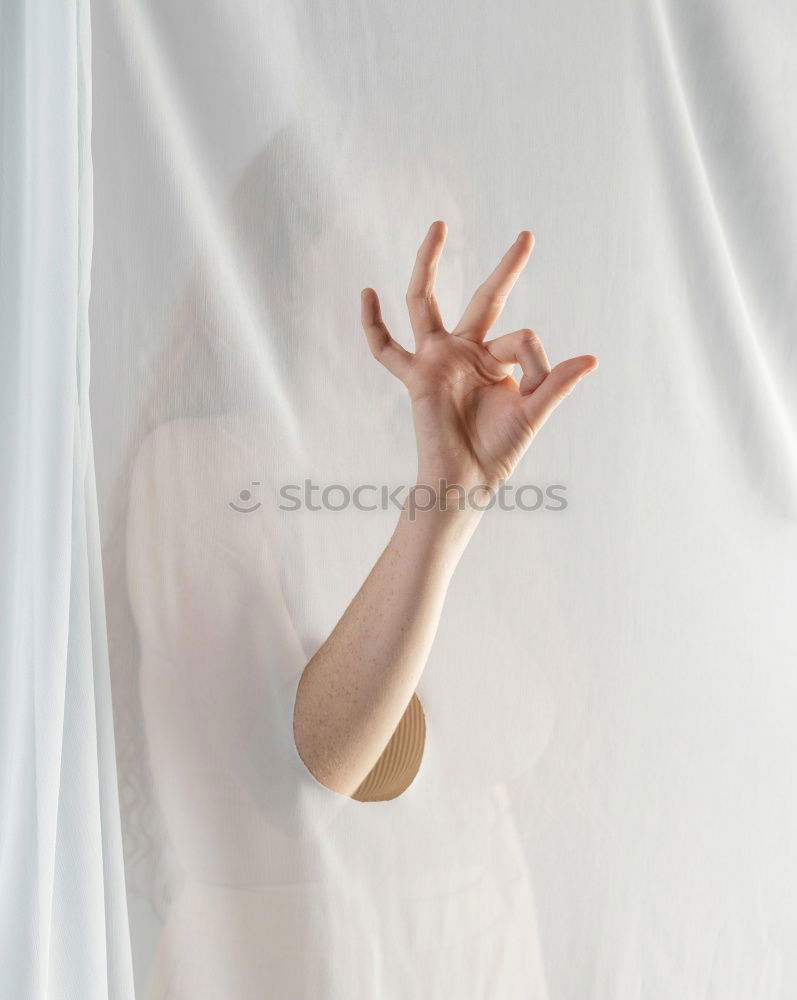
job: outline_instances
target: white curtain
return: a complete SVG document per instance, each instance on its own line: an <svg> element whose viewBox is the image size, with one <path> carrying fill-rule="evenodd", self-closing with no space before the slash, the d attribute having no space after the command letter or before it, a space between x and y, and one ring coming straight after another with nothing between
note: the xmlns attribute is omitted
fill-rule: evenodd
<svg viewBox="0 0 797 1000"><path fill-rule="evenodd" d="M4 474L0 500L0 941L0 995L9 998L94 1000L134 996L122 859L88 391L89 371L88 305L92 236L90 37L88 3L3 0L0 27L2 95L0 238L0 304L2 328L0 355L0 460Z"/></svg>
<svg viewBox="0 0 797 1000"><path fill-rule="evenodd" d="M797 995L796 574L797 556L797 356L794 345L797 184L797 10L791 0L670 0L316 3L293 0L99 0L94 4L96 235L92 307L93 393L133 943L138 987L144 997L294 997L603 1000L785 1000ZM372 361L359 328L359 289L375 286L394 336L411 346L403 299L417 244L436 218L450 226L437 286L444 320L452 322L520 229L533 229L537 245L494 333L531 326L556 360L591 351L602 365L550 421L515 473L515 484L559 489L567 505L488 512L458 571L419 691L428 731L420 772L404 794L388 802L343 801L303 773L289 731L292 685L342 612L388 539L396 510L280 510L280 487L407 483L415 473L412 430L404 389Z"/></svg>
<svg viewBox="0 0 797 1000"><path fill-rule="evenodd" d="M3 986L14 997L132 997L148 1000L517 1000L788 1000L797 995L797 680L797 353L794 348L797 244L797 10L791 0L557 0L350 0L94 0L91 11L94 235L91 275L91 423L87 414L90 211L88 24L85 4L3 6L2 381L2 688L0 692ZM450 228L437 286L443 318L452 322L520 229L533 229L537 245L494 333L533 327L554 359L594 352L602 365L545 427L514 475L528 506L488 511L458 570L418 693L427 724L423 760L409 788L388 801L358 801L325 789L304 768L291 734L297 680L382 551L398 511L334 508L359 485L401 489L416 472L412 426L405 390L372 361L359 326L359 289L375 286L396 339L410 347L403 297L416 249L430 222L442 217ZM280 492L308 481L331 502L290 509Z"/></svg>

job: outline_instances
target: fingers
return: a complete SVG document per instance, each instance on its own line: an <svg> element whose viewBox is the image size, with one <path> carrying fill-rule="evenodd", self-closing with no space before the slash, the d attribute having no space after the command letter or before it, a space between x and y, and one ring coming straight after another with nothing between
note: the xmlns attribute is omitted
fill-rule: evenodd
<svg viewBox="0 0 797 1000"><path fill-rule="evenodd" d="M506 299L529 258L534 242L533 235L528 231L522 231L491 274L476 291L457 325L451 333L479 342L483 341L490 328L500 315Z"/></svg>
<svg viewBox="0 0 797 1000"><path fill-rule="evenodd" d="M521 410L535 436L553 411L572 390L580 379L598 366L598 361L594 356L588 355L570 359L555 366L545 377L533 393L524 397L520 404Z"/></svg>
<svg viewBox="0 0 797 1000"><path fill-rule="evenodd" d="M430 335L445 331L434 291L438 264L445 242L447 230L445 222L436 220L430 227L418 251L406 295L406 301L412 326L417 344Z"/></svg>
<svg viewBox="0 0 797 1000"><path fill-rule="evenodd" d="M372 288L365 288L361 294L361 320L371 352L375 358L402 381L412 355L393 339L382 320L380 304L377 294Z"/></svg>
<svg viewBox="0 0 797 1000"><path fill-rule="evenodd" d="M531 330L521 329L490 341L484 345L490 354L499 361L507 364L520 365L523 373L519 386L521 395L528 395L536 389L551 371L551 367L540 339Z"/></svg>

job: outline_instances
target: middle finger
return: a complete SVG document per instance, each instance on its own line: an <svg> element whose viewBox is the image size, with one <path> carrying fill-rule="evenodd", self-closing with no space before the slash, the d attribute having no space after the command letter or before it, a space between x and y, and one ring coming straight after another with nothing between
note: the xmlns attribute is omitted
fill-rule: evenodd
<svg viewBox="0 0 797 1000"><path fill-rule="evenodd" d="M483 341L488 331L500 315L510 292L527 262L534 244L533 235L528 231L522 231L491 274L476 291L457 325L452 332L457 335L478 342Z"/></svg>

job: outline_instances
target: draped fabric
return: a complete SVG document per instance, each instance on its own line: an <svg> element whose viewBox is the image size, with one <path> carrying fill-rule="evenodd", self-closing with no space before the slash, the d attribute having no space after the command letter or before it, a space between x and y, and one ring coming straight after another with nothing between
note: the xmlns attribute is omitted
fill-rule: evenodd
<svg viewBox="0 0 797 1000"><path fill-rule="evenodd" d="M89 9L87 3L3 0L0 27L2 110L0 139L0 452L3 474L0 507L0 996L30 1000L123 1000L134 997L120 828L89 400L88 300L92 242L91 89Z"/></svg>
<svg viewBox="0 0 797 1000"><path fill-rule="evenodd" d="M91 305L92 391L115 738L136 991L141 998L449 998L784 1000L797 994L796 801L792 771L796 747L797 359L794 348L797 240L795 6L785 0L670 0L317 3L288 0L95 0L93 11L95 234ZM532 327L554 360L594 352L602 365L553 416L515 472L510 501L487 512L457 571L417 694L426 728L421 761L406 791L374 802L348 798L319 785L298 756L290 727L297 681L379 556L399 513L390 495L415 481L415 450L406 391L371 359L359 325L359 290L376 287L394 337L411 346L403 296L418 243L435 218L450 227L437 283L442 316L451 325L520 229L532 229L537 244L494 333Z"/></svg>

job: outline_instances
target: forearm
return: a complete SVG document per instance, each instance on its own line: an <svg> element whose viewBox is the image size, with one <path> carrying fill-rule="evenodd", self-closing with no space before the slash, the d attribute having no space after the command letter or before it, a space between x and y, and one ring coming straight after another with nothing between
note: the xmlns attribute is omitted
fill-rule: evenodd
<svg viewBox="0 0 797 1000"><path fill-rule="evenodd" d="M531 251L533 236L524 229L485 282L477 290L453 331L445 329L434 293L436 271L447 229L441 220L433 223L418 251L406 298L415 341L415 354L406 350L391 335L383 320L377 293L368 287L361 292L362 323L373 355L407 387L412 404L418 450L420 483L437 484L440 478L467 487L500 483L510 474L553 410L598 362L591 354L570 359L551 368L539 338L527 328L485 341ZM427 660L451 576L480 515L471 503L465 509L417 511L414 520L406 508L387 547L329 638L306 667L298 686L294 716L294 732L298 751L311 772L326 786L345 794L353 793L379 758L405 711ZM511 375L518 364L524 374L519 385Z"/></svg>
<svg viewBox="0 0 797 1000"><path fill-rule="evenodd" d="M436 632L449 582L480 515L475 510L416 511L413 518L405 507L389 543L326 642L307 665L298 686L294 716L294 733L298 752L313 775L326 786L346 795L353 793L377 761L401 719L423 671Z"/></svg>

